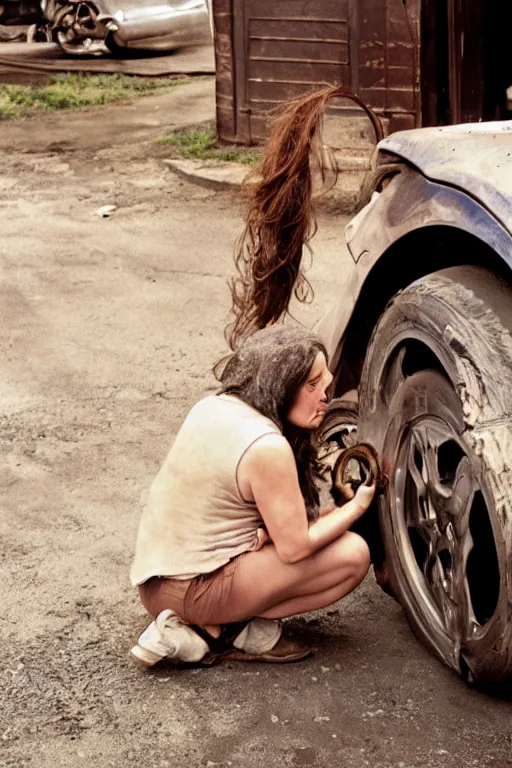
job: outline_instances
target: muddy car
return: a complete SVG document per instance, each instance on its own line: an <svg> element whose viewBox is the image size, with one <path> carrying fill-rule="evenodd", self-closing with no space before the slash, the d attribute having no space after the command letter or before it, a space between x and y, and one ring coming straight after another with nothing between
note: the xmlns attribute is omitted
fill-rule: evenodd
<svg viewBox="0 0 512 768"><path fill-rule="evenodd" d="M371 199L346 227L346 239L355 266L335 311L323 320L319 330L328 347L335 376L333 402L323 428L324 447L345 448L351 442L366 442L377 451L386 481L378 500L379 542L373 541L373 558L383 586L399 600L415 633L467 681L500 681L512 673L512 121L421 129L394 134L380 142L373 162ZM359 391L357 407L351 394Z"/></svg>
<svg viewBox="0 0 512 768"><path fill-rule="evenodd" d="M33 24L28 37L33 41L56 41L64 52L73 55L91 54L104 51L106 47L115 53L130 48L152 49L157 50L193 44L211 42L211 28L207 0L167 0L159 5L143 0L4 0L0 5L0 24Z"/></svg>

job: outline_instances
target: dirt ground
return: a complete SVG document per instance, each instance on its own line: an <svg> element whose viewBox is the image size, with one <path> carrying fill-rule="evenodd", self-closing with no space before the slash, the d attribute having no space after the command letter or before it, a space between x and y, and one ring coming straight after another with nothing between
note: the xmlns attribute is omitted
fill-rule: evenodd
<svg viewBox="0 0 512 768"><path fill-rule="evenodd" d="M149 76L189 74L213 74L215 70L215 61L213 45L193 46L155 52L128 50L123 57L114 57L105 46L105 53L99 56L75 57L66 56L57 44L45 43L2 43L2 29L0 25L0 82L45 82L49 76L59 72L120 73ZM3 27L7 31L20 28Z"/></svg>
<svg viewBox="0 0 512 768"><path fill-rule="evenodd" d="M329 609L291 620L290 627L317 648L313 659L291 666L222 664L212 669L181 669L165 664L149 673L132 666L126 653L148 620L127 580L142 500L177 428L191 403L216 387L209 367L225 350L222 334L228 308L227 278L232 272L232 247L241 225L239 200L233 194L202 189L172 176L161 162L166 150L153 141L167 129L213 117L213 82L201 80L167 94L74 115L62 114L2 125L0 137L1 401L0 630L0 765L11 768L88 767L144 768L312 766L319 768L512 767L510 706L508 694L490 695L468 688L414 639L398 605L379 590L371 575L353 595ZM316 259L310 274L317 294L314 305L296 310L301 321L311 326L338 295L351 264L342 244L344 218L322 215L316 243ZM94 214L103 205L118 206L109 219Z"/></svg>

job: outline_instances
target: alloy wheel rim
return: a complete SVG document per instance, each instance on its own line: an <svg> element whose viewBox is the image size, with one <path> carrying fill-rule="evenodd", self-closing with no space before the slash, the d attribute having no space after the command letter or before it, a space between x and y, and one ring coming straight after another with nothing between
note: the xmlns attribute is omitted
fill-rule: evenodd
<svg viewBox="0 0 512 768"><path fill-rule="evenodd" d="M406 585L403 593L411 611L424 627L429 640L452 667L458 668L476 642L487 632L497 607L500 590L499 566L491 519L490 497L486 491L481 461L464 441L454 407L456 395L450 383L437 372L420 373L422 386L429 381L434 383L436 397L428 408L416 408L419 388L412 379L403 381L389 403L389 420L383 448L389 479L387 499L383 503L384 515L389 517L394 545ZM489 590L484 589L481 576L482 562L489 562L493 573Z"/></svg>
<svg viewBox="0 0 512 768"><path fill-rule="evenodd" d="M426 610L433 616L441 628L453 641L456 654L478 627L472 608L469 585L466 575L468 557L474 545L469 523L469 517L478 481L468 456L449 424L436 417L425 417L410 426L400 447L394 486L394 507L396 511L396 521L402 543L400 554L404 568L414 583ZM457 445L460 449L460 459L455 467L447 465L440 456L441 447Z"/></svg>

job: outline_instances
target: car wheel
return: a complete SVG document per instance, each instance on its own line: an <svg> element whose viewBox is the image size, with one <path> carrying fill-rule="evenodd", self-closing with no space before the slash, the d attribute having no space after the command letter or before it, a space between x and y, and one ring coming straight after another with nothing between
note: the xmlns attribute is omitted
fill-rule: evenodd
<svg viewBox="0 0 512 768"><path fill-rule="evenodd" d="M334 501L339 506L346 500L341 498L334 485L334 472L341 456L345 451L358 443L358 403L337 397L330 402L325 418L315 437L319 448L318 457L325 470L324 481L321 485L321 506L326 506ZM351 530L362 536L368 544L377 584L388 594L394 597L389 580L385 560L385 556L379 522L377 504L374 502L362 518L351 526ZM364 481L364 475L361 471L361 464L355 459L351 459L347 465L343 479L355 487Z"/></svg>
<svg viewBox="0 0 512 768"><path fill-rule="evenodd" d="M105 51L105 40L98 36L98 24L97 19L99 12L95 4L89 0L70 0L69 4L64 4L66 0L58 0L55 13L52 19L52 24L56 32L56 39L61 49L67 54L75 56L97 54Z"/></svg>
<svg viewBox="0 0 512 768"><path fill-rule="evenodd" d="M324 475L320 490L321 494L321 506L327 506L333 502L340 503L335 497L335 489L333 483L333 470L341 454L349 447L357 442L358 407L356 402L339 398L332 400L329 404L327 412L321 426L316 434L316 442L318 449L318 458L324 470ZM357 474L357 466L354 470Z"/></svg>
<svg viewBox="0 0 512 768"><path fill-rule="evenodd" d="M63 52L69 55L88 55L91 51L91 47L93 42L91 38L74 36L69 30L63 31L58 29L57 34L57 41Z"/></svg>
<svg viewBox="0 0 512 768"><path fill-rule="evenodd" d="M394 298L376 325L368 350L361 380L358 435L377 449L388 480L387 491L379 498L379 515L391 585L415 633L433 649L444 661L470 681L500 681L512 673L512 297L509 285L479 267L460 267L431 274L408 287Z"/></svg>

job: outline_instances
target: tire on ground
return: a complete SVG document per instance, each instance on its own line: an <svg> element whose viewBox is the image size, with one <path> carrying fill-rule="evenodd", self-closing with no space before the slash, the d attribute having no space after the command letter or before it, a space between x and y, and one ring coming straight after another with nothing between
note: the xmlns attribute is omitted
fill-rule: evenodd
<svg viewBox="0 0 512 768"><path fill-rule="evenodd" d="M391 301L376 326L368 350L361 382L358 437L375 445L389 478L389 489L380 501L380 520L393 590L403 606L414 632L451 666L469 679L496 682L512 673L512 293L508 283L480 267L467 266L438 271L410 285ZM446 610L439 610L440 622L436 618L437 601L428 604L430 571L422 572L421 563L427 563L432 570L444 567L428 552L415 563L408 517L412 505L403 476L415 469L403 459L414 429L430 424L435 432L442 420L454 434L453 445L459 444L459 459L471 467L468 476L478 479L478 488L468 505L467 527L471 537L471 551L462 555L454 548L459 563L464 560L467 606L454 604L450 614L450 577L456 569L452 561L446 564L445 578L431 576L435 588L447 591ZM437 484L444 493L439 473L441 445L430 439L436 462ZM418 457L418 488L429 470ZM459 613L468 623L464 630L456 626ZM487 535L485 558L478 562ZM463 474L460 463L455 482L459 483ZM479 566L485 566L487 573L479 573ZM400 499L398 489L402 487L404 498ZM441 513L435 524L441 527ZM423 510L421 497L417 509Z"/></svg>

